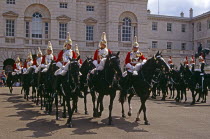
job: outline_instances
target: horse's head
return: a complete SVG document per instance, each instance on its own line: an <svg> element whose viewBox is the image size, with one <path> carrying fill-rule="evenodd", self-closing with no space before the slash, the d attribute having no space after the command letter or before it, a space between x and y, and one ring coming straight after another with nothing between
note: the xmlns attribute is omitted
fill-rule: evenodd
<svg viewBox="0 0 210 139"><path fill-rule="evenodd" d="M77 59L70 59L70 63L68 69L69 74L68 75L72 77L74 77L72 78L76 81L79 81L79 74L80 66L78 61L80 60L80 56L79 55Z"/></svg>
<svg viewBox="0 0 210 139"><path fill-rule="evenodd" d="M112 68L117 74L119 78L120 76L121 78L122 74L120 63L120 59L119 56L120 52L116 53L111 53L113 54L109 53L109 55L107 57L107 61L109 61L109 65L111 69Z"/></svg>
<svg viewBox="0 0 210 139"><path fill-rule="evenodd" d="M58 68L56 65L56 61L52 60L50 64L49 69L48 71L53 74L54 74L54 73Z"/></svg>
<svg viewBox="0 0 210 139"><path fill-rule="evenodd" d="M152 61L150 62L155 64L153 65L156 69L160 69L162 71L169 72L171 69L169 66L162 57L161 53L158 51L156 54L156 56L155 54L151 60Z"/></svg>

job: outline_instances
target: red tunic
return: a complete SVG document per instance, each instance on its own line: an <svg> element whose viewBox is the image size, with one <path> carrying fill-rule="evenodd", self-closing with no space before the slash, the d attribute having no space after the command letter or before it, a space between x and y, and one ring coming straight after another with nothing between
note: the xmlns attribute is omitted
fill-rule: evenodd
<svg viewBox="0 0 210 139"><path fill-rule="evenodd" d="M125 60L125 64L131 63L130 54L132 52L128 52ZM146 60L147 59L143 56L145 55L141 55L138 60L138 61L142 60Z"/></svg>
<svg viewBox="0 0 210 139"><path fill-rule="evenodd" d="M27 68L27 62L24 62L24 64L23 68Z"/></svg>
<svg viewBox="0 0 210 139"><path fill-rule="evenodd" d="M13 68L13 70L17 69L16 64L17 63L14 63Z"/></svg>
<svg viewBox="0 0 210 139"><path fill-rule="evenodd" d="M99 49L97 49L94 54L94 60L98 60L98 57ZM112 53L110 49L107 50L109 51L107 52Z"/></svg>
<svg viewBox="0 0 210 139"><path fill-rule="evenodd" d="M33 61L33 65L37 66L37 63L35 58Z"/></svg>
<svg viewBox="0 0 210 139"><path fill-rule="evenodd" d="M57 62L62 62L63 61L62 58L64 51L65 50L61 50L58 55L58 57L56 61Z"/></svg>
<svg viewBox="0 0 210 139"><path fill-rule="evenodd" d="M46 57L45 54L42 58L42 60L41 64L46 64L45 61L46 63L45 58ZM56 61L56 57L54 56L53 55L53 60Z"/></svg>
<svg viewBox="0 0 210 139"><path fill-rule="evenodd" d="M172 59L169 59L168 62L168 64L173 64Z"/></svg>
<svg viewBox="0 0 210 139"><path fill-rule="evenodd" d="M56 61L57 62L63 62L63 58L64 50L61 50L58 55L58 57ZM76 59L77 57L75 52L73 51L72 50L73 56L72 58Z"/></svg>
<svg viewBox="0 0 210 139"><path fill-rule="evenodd" d="M80 65L81 64L83 63L81 58L79 61Z"/></svg>

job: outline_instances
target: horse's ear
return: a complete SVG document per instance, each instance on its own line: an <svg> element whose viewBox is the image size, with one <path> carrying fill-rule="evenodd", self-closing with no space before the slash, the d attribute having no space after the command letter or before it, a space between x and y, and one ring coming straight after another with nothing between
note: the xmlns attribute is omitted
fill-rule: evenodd
<svg viewBox="0 0 210 139"><path fill-rule="evenodd" d="M158 51L155 56L156 58L159 54L159 51Z"/></svg>
<svg viewBox="0 0 210 139"><path fill-rule="evenodd" d="M117 53L117 56L119 56L120 52L119 50Z"/></svg>
<svg viewBox="0 0 210 139"><path fill-rule="evenodd" d="M76 61L80 60L80 55L79 55L76 60L78 60Z"/></svg>

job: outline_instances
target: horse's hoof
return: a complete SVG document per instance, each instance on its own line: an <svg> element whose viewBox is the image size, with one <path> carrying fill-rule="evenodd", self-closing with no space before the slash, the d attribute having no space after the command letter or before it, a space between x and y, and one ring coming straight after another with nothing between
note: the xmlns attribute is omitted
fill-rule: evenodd
<svg viewBox="0 0 210 139"><path fill-rule="evenodd" d="M140 118L136 118L136 122L140 121Z"/></svg>
<svg viewBox="0 0 210 139"><path fill-rule="evenodd" d="M93 114L93 117L97 117L97 115L95 111Z"/></svg>
<svg viewBox="0 0 210 139"><path fill-rule="evenodd" d="M195 102L192 102L191 105L195 105Z"/></svg>
<svg viewBox="0 0 210 139"><path fill-rule="evenodd" d="M197 102L201 101L199 100L195 101Z"/></svg>
<svg viewBox="0 0 210 139"><path fill-rule="evenodd" d="M68 128L72 128L72 123L68 123L67 126Z"/></svg>
<svg viewBox="0 0 210 139"><path fill-rule="evenodd" d="M86 111L85 114L86 115L90 114Z"/></svg>
<svg viewBox="0 0 210 139"><path fill-rule="evenodd" d="M133 114L130 112L128 112L128 116L131 116Z"/></svg>
<svg viewBox="0 0 210 139"><path fill-rule="evenodd" d="M125 113L124 115L123 113L122 118L126 118Z"/></svg>
<svg viewBox="0 0 210 139"><path fill-rule="evenodd" d="M146 120L144 124L146 125L150 125L151 124L147 121Z"/></svg>
<svg viewBox="0 0 210 139"><path fill-rule="evenodd" d="M59 120L58 116L57 118L56 116L56 120Z"/></svg>
<svg viewBox="0 0 210 139"><path fill-rule="evenodd" d="M66 118L66 114L64 114L63 113L62 118Z"/></svg>

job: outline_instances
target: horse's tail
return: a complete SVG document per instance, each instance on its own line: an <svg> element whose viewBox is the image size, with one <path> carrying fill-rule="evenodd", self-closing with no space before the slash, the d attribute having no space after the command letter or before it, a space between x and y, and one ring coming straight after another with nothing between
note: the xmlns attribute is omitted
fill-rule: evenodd
<svg viewBox="0 0 210 139"><path fill-rule="evenodd" d="M127 91L123 89L120 91L119 97L119 101L120 103L124 103L126 101L127 95Z"/></svg>

